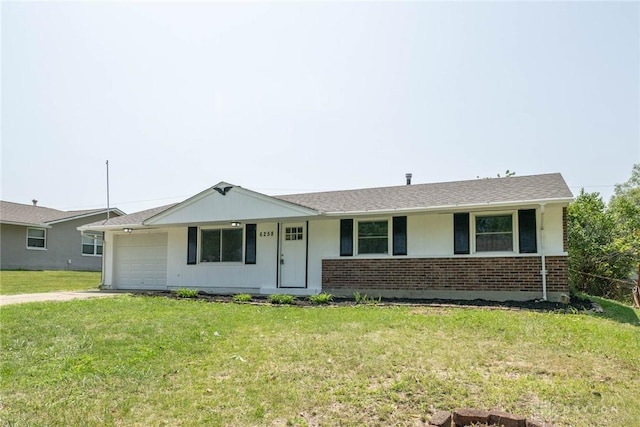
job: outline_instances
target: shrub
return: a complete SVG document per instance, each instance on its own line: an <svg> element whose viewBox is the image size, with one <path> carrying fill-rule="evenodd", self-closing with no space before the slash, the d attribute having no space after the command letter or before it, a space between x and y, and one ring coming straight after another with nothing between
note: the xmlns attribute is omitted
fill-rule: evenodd
<svg viewBox="0 0 640 427"><path fill-rule="evenodd" d="M238 294L234 295L232 299L233 299L234 302L248 302L252 301L252 297L250 294L242 293L243 294Z"/></svg>
<svg viewBox="0 0 640 427"><path fill-rule="evenodd" d="M380 303L382 298L380 295L377 299L369 296L365 294L360 294L359 292L355 292L354 297L356 304L363 304L374 305Z"/></svg>
<svg viewBox="0 0 640 427"><path fill-rule="evenodd" d="M268 301L273 304L284 304L289 305L293 304L295 297L291 295L285 294L273 294L268 296Z"/></svg>
<svg viewBox="0 0 640 427"><path fill-rule="evenodd" d="M313 295L308 298L311 303L315 305L325 304L329 304L333 299L333 295L325 292L324 292L317 295Z"/></svg>
<svg viewBox="0 0 640 427"><path fill-rule="evenodd" d="M354 295L354 299L357 305L358 304L362 301L363 296L359 293L361 292L355 292ZM366 298L366 295L364 295L364 298Z"/></svg>
<svg viewBox="0 0 640 427"><path fill-rule="evenodd" d="M195 289L183 288L181 288L174 291L174 292L177 297L184 298L194 298L198 295L198 291Z"/></svg>

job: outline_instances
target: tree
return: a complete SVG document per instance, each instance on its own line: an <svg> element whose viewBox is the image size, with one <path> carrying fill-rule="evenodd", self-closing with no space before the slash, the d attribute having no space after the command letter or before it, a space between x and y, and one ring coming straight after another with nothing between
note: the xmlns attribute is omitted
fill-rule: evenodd
<svg viewBox="0 0 640 427"><path fill-rule="evenodd" d="M640 163L633 165L632 174L629 180L624 183L615 185L614 195L613 197L625 195L630 191L640 188Z"/></svg>
<svg viewBox="0 0 640 427"><path fill-rule="evenodd" d="M569 249L569 280L574 289L593 295L606 296L611 297L610 282L604 278L611 276L610 260L613 249L613 232L615 221L606 211L606 206L598 193L587 193L581 190L580 194L567 210L567 221Z"/></svg>
<svg viewBox="0 0 640 427"><path fill-rule="evenodd" d="M611 199L608 208L612 215L616 223L616 238L618 242L618 246L623 250L630 259L631 264L630 269L632 272L640 263L640 164L635 164L633 168L631 178L625 183L616 185L614 195Z"/></svg>
<svg viewBox="0 0 640 427"><path fill-rule="evenodd" d="M510 171L508 168L505 172L504 177L511 177L516 175L516 172L514 171ZM497 174L497 177L499 178L502 176L499 174Z"/></svg>
<svg viewBox="0 0 640 427"><path fill-rule="evenodd" d="M508 177L511 177L516 175L516 172L514 171L510 171L508 168L505 172L504 177ZM495 177L500 178L504 176L500 176L502 175L498 173ZM485 177L481 179L490 179L493 177ZM478 177L477 175L477 179L480 179L479 175Z"/></svg>
<svg viewBox="0 0 640 427"><path fill-rule="evenodd" d="M569 280L574 289L595 295L619 299L629 295L626 287L621 286L640 262L640 164L634 166L632 176L626 183L618 185L608 207L604 203L598 193L585 193L583 189L580 194L568 208L567 219L569 250Z"/></svg>

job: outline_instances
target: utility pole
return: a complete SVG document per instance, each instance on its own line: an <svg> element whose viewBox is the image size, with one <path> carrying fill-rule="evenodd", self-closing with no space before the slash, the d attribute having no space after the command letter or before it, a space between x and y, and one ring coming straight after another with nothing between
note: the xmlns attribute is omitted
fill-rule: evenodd
<svg viewBox="0 0 640 427"><path fill-rule="evenodd" d="M107 159L106 164L106 185L107 195L106 193L107 201L107 222L110 218L110 209L109 190L109 162Z"/></svg>

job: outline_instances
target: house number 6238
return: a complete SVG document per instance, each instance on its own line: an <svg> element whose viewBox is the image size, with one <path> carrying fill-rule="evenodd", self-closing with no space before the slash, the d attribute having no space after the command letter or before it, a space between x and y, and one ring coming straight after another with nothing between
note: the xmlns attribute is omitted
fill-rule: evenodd
<svg viewBox="0 0 640 427"><path fill-rule="evenodd" d="M262 231L264 232L260 232L259 235L261 237L270 237L274 236L274 232L272 231Z"/></svg>

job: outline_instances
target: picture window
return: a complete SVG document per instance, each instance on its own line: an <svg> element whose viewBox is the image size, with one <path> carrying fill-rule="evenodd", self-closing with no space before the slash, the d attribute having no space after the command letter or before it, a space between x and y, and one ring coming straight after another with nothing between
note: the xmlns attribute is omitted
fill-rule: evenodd
<svg viewBox="0 0 640 427"><path fill-rule="evenodd" d="M243 233L242 229L209 229L201 231L201 247L200 262L242 262L243 256Z"/></svg>

